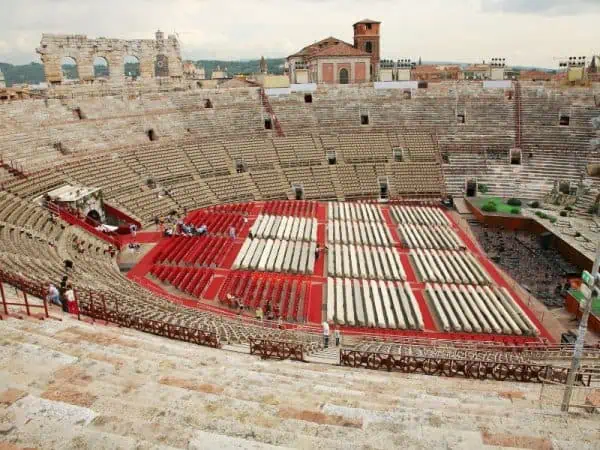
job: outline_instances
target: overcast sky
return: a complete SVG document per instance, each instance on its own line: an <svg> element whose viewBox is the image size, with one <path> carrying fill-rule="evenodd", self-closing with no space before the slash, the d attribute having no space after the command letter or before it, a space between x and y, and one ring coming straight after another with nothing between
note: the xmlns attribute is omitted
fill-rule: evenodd
<svg viewBox="0 0 600 450"><path fill-rule="evenodd" d="M422 60L476 62L493 57L505 57L510 64L556 67L555 57L600 54L600 0L224 0L0 0L0 9L3 18L0 30L0 61L20 64L39 60L34 51L43 33L74 33L127 39L138 38L152 38L155 30L159 28L167 33L178 32L181 39L184 59L244 59L286 56L308 44L331 35L352 42L352 23L365 18L382 21L382 57L394 59L406 57Z"/></svg>

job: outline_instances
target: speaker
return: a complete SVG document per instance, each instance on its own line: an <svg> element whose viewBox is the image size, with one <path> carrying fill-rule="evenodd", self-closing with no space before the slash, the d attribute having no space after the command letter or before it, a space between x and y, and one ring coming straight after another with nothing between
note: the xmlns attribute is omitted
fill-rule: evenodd
<svg viewBox="0 0 600 450"><path fill-rule="evenodd" d="M553 235L553 234L549 232L545 232L541 234L540 233L539 240L540 244L543 249L546 250L550 248L552 243Z"/></svg>

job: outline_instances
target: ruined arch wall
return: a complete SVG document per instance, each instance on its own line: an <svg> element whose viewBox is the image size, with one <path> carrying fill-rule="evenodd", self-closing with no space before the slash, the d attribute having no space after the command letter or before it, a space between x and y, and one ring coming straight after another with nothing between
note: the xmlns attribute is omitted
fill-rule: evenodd
<svg viewBox="0 0 600 450"><path fill-rule="evenodd" d="M93 61L96 56L104 57L108 62L110 74L108 79L112 82L124 82L124 58L129 55L137 57L140 62L140 77L145 79L154 78L154 65L158 55L164 55L168 58L169 78L182 78L182 64L180 46L175 36L171 35L166 39L124 40L103 38L91 39L84 35L67 35L43 34L40 46L36 51L40 54L44 67L46 82L53 84L61 83L63 79L61 65L61 59L66 56L72 57L77 63L80 82L88 82L94 80L94 74Z"/></svg>

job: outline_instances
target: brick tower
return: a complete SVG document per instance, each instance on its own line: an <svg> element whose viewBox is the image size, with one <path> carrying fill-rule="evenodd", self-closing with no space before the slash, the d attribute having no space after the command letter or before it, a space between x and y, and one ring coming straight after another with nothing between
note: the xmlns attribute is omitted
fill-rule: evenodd
<svg viewBox="0 0 600 450"><path fill-rule="evenodd" d="M354 24L354 47L371 54L371 81L376 80L380 61L380 26L381 22L365 19Z"/></svg>

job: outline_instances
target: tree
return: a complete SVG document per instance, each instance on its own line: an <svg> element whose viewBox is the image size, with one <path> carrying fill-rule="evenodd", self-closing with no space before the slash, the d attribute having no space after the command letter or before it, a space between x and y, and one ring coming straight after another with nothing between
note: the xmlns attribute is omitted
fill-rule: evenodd
<svg viewBox="0 0 600 450"><path fill-rule="evenodd" d="M422 64L422 59L423 58L419 57L418 64L420 67Z"/></svg>

